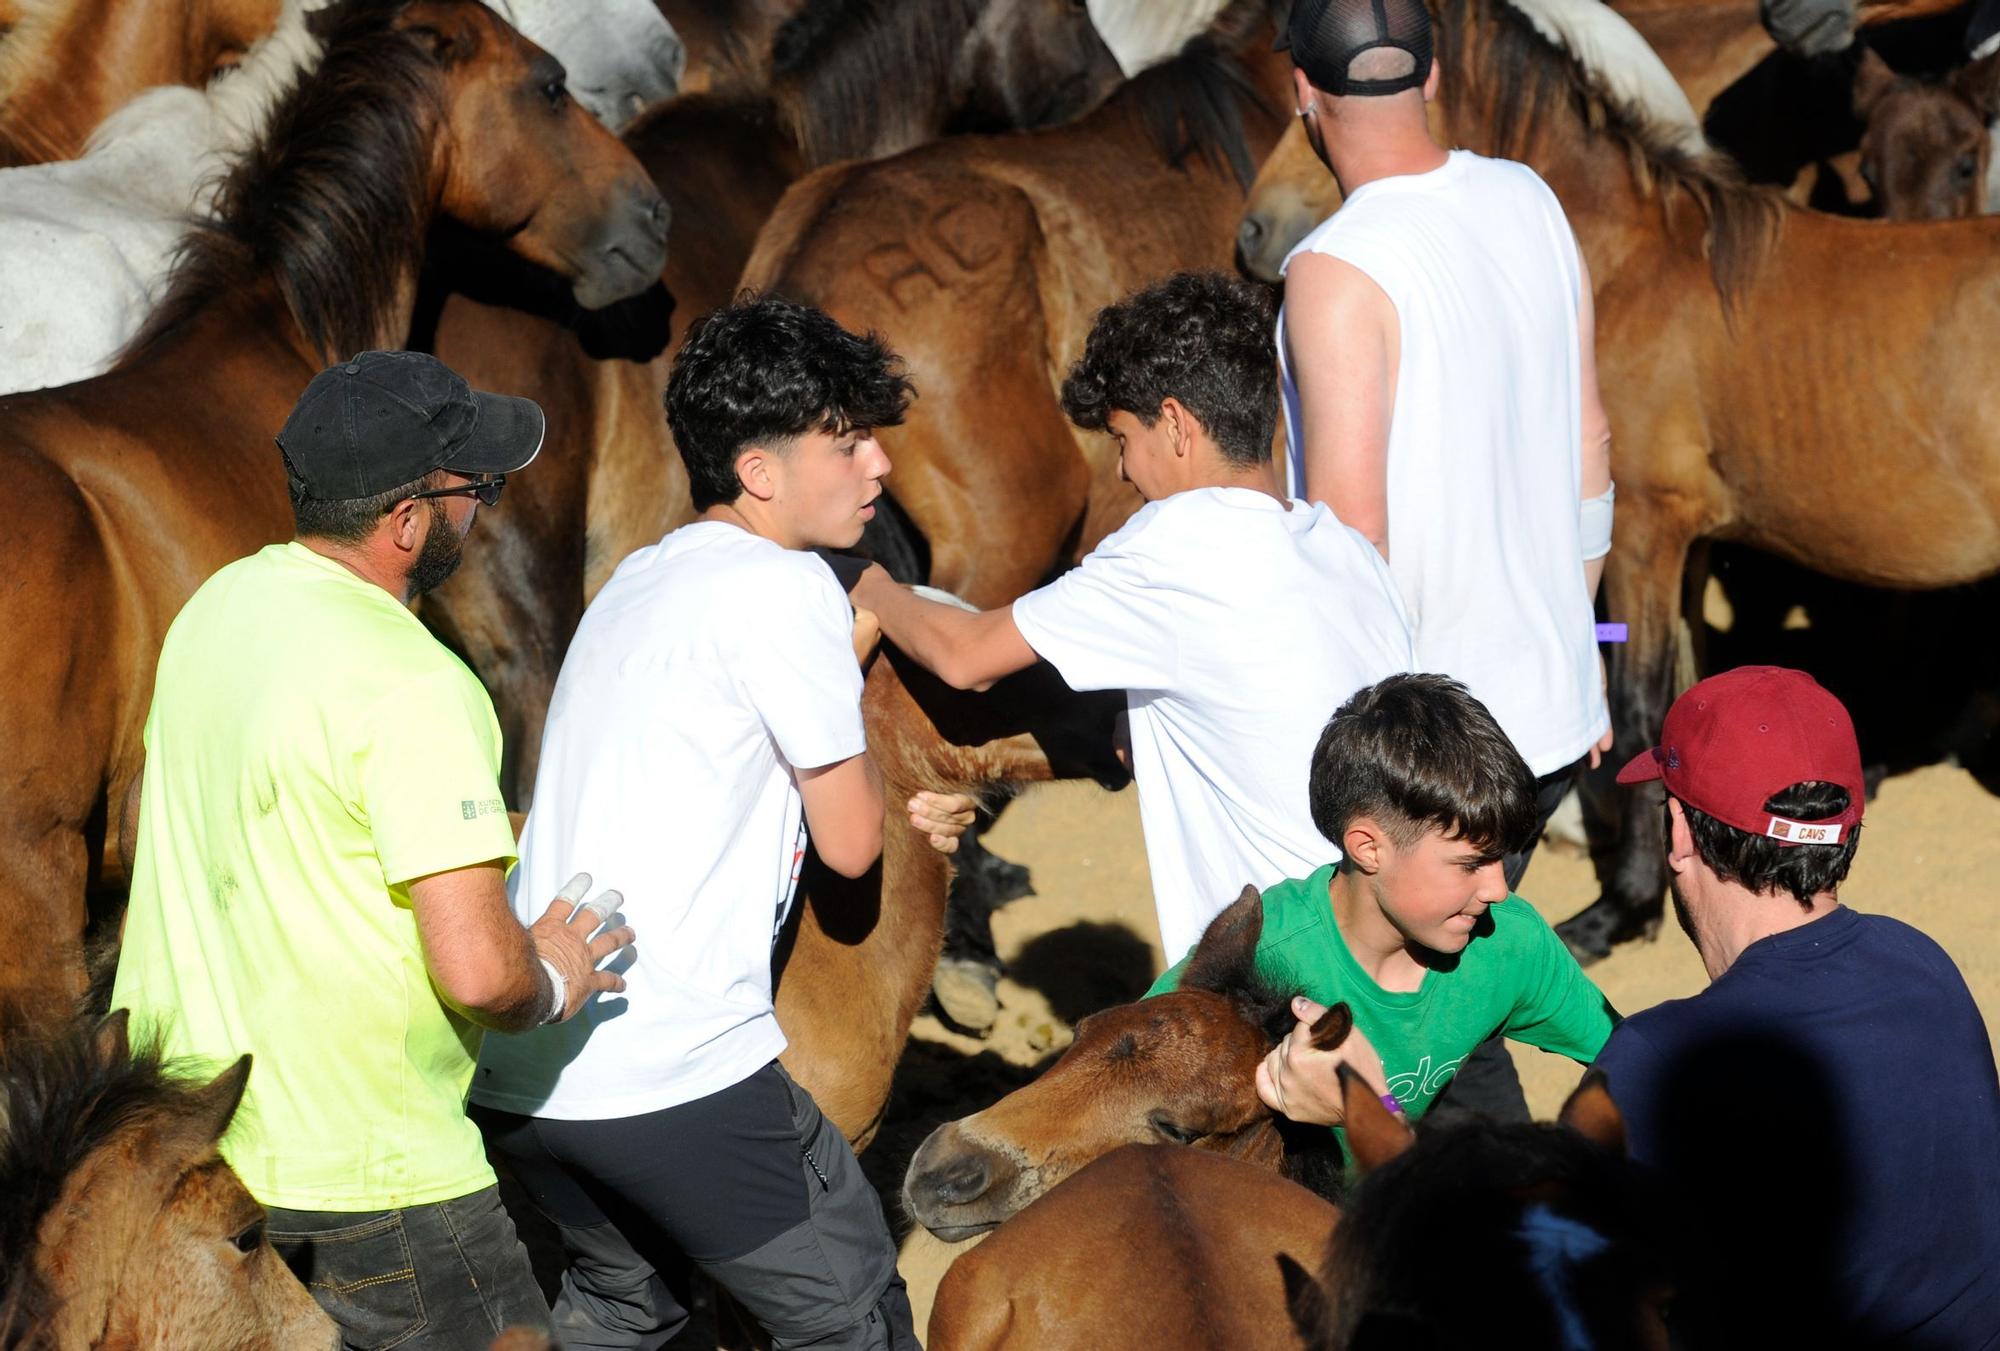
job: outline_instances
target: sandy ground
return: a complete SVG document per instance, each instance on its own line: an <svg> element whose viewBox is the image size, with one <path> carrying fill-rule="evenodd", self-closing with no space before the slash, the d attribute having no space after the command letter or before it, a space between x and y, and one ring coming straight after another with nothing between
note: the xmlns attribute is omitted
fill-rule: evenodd
<svg viewBox="0 0 2000 1351"><path fill-rule="evenodd" d="M1137 996L1162 966L1134 792L1109 794L1084 783L1038 787L1011 807L987 838L995 853L1032 867L1038 895L1012 903L995 918L996 939L1012 974L1001 986L1004 1009L993 1035L984 1042L955 1034L928 1016L919 1021L900 1075L887 1126L863 1159L900 1229L908 1226L894 1207L895 1190L910 1154L934 1125L978 1109L1029 1076L1029 1068L1068 1042L1070 1022L1096 1008ZM1933 935L1959 963L1990 1025L2000 1004L2000 946L1985 908L1987 879L2000 870L2000 803L1962 770L1937 764L1887 780L1867 811L1867 830L1843 898L1860 909L1895 915ZM1669 921L1656 942L1628 945L1591 971L1615 1006L1627 1012L1698 991L1706 981L1693 949ZM1565 918L1596 897L1594 875L1582 855L1545 844L1524 881L1521 891L1551 922ZM920 1229L903 1238L901 1263L922 1332L937 1283L961 1248L942 1244ZM1572 1062L1525 1047L1512 1047L1537 1116L1552 1116L1582 1071Z"/></svg>

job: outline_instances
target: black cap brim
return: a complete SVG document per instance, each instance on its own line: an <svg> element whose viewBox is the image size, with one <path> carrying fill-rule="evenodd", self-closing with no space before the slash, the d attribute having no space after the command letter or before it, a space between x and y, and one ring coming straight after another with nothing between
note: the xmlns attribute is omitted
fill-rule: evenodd
<svg viewBox="0 0 2000 1351"><path fill-rule="evenodd" d="M513 473L529 464L538 454L545 438L546 424L542 409L534 400L472 390L477 415L471 431L441 467L465 476L476 476Z"/></svg>

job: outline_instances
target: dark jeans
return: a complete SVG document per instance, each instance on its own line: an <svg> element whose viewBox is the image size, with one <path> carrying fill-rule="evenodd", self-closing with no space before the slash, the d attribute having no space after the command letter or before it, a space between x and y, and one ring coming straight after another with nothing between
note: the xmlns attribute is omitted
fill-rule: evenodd
<svg viewBox="0 0 2000 1351"><path fill-rule="evenodd" d="M269 1208L268 1233L273 1246L339 1328L348 1351L484 1351L502 1330L520 1324L547 1331L550 1313L495 1186L451 1201L380 1212L316 1212Z"/></svg>
<svg viewBox="0 0 2000 1351"><path fill-rule="evenodd" d="M470 1113L535 1206L557 1226L569 1261L554 1308L555 1336L571 1351L651 1350L667 1343L688 1321L690 1274L697 1268L734 1297L769 1334L774 1351L917 1351L908 1299L882 1209L847 1142L824 1118L811 1098L774 1062L737 1084L697 1101L634 1117L587 1122L526 1117L474 1105Z"/></svg>
<svg viewBox="0 0 2000 1351"><path fill-rule="evenodd" d="M1496 1033L1474 1049L1435 1100L1426 1118L1436 1122L1477 1117L1506 1122L1526 1122L1532 1119L1516 1069L1502 1037ZM1533 856L1543 831L1588 759L1582 760L1537 779L1535 832L1525 850L1503 857L1503 871L1510 892L1517 890Z"/></svg>

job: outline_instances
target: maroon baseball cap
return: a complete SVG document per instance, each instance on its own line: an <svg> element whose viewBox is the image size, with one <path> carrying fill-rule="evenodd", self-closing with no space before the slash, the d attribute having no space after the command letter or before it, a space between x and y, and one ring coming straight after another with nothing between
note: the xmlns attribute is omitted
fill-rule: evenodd
<svg viewBox="0 0 2000 1351"><path fill-rule="evenodd" d="M1659 778L1671 795L1738 830L1779 840L1783 844L1838 844L1863 815L1864 785L1858 745L1850 716L1841 702L1805 673L1784 667L1737 667L1697 683L1676 699L1665 718L1661 745L1637 755L1618 772L1617 781L1630 785ZM1763 804L1792 785L1809 781L1829 782L1847 790L1850 805L1839 814L1816 821L1800 821L1772 815Z"/></svg>

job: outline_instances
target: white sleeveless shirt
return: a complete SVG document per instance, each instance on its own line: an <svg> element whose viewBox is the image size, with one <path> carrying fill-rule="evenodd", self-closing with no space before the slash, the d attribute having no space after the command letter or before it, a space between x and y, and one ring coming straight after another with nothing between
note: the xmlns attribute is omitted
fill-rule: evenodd
<svg viewBox="0 0 2000 1351"><path fill-rule="evenodd" d="M1580 562L1581 418L1579 326L1581 274L1573 235L1556 197L1534 171L1519 163L1454 150L1438 170L1367 182L1290 253L1320 252L1356 266L1378 284L1396 306L1401 352L1387 456L1389 563L1414 632L1416 669L1452 675L1484 702L1537 775L1551 773L1583 755L1609 726L1595 646L1594 617ZM1288 355L1283 311L1278 333L1293 495L1301 495L1304 479L1298 390Z"/></svg>

